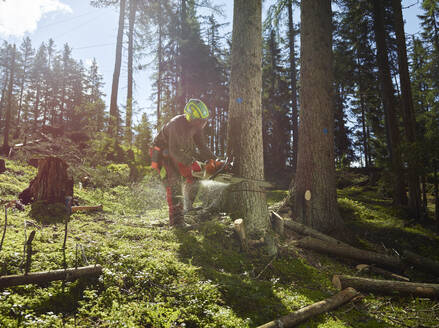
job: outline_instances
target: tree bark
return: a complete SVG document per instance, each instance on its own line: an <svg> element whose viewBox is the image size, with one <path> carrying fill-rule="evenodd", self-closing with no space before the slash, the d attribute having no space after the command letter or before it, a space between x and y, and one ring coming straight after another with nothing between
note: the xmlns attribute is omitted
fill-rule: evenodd
<svg viewBox="0 0 439 328"><path fill-rule="evenodd" d="M293 21L293 15L292 0L288 0L288 28L289 32L288 35L289 39L288 43L289 47L290 74L291 93L292 111L292 136L293 140L292 153L292 162L293 170L295 173L297 166L298 142L298 113L297 90L297 74L296 70L295 47L295 31Z"/></svg>
<svg viewBox="0 0 439 328"><path fill-rule="evenodd" d="M377 50L377 58L383 105L385 117L387 138L388 140L387 145L390 156L390 160L392 181L393 199L394 205L398 206L406 204L406 199L401 157L400 142L400 138L398 126L398 118L396 114L394 100L394 92L387 54L388 53L386 44L382 0L373 0L374 27Z"/></svg>
<svg viewBox="0 0 439 328"><path fill-rule="evenodd" d="M0 159L0 174L5 172L6 171L6 167L5 162L3 159Z"/></svg>
<svg viewBox="0 0 439 328"><path fill-rule="evenodd" d="M387 255L359 249L349 246L338 245L317 239L310 237L306 237L301 239L294 243L295 246L302 248L313 250L319 252L337 256L339 257L352 259L367 263L383 265L383 266L393 268L400 269L402 268L402 264L401 260L397 257Z"/></svg>
<svg viewBox="0 0 439 328"><path fill-rule="evenodd" d="M280 215L273 211L271 212L273 216L283 220L283 225L288 228L300 234L310 236L333 244L348 247L352 247L334 238L324 234L316 230L295 221L291 219L283 219Z"/></svg>
<svg viewBox="0 0 439 328"><path fill-rule="evenodd" d="M14 81L15 67L15 60L16 50L15 43L12 49L11 63L10 72L8 92L8 104L5 115L5 124L3 138L3 144L2 149L4 154L8 154L10 149L9 142L9 134L11 121L12 105L13 100L12 97Z"/></svg>
<svg viewBox="0 0 439 328"><path fill-rule="evenodd" d="M293 327L319 314L327 312L336 308L350 301L359 294L355 289L351 288L346 288L333 296L321 301L308 306L275 320L260 326L257 328L284 328Z"/></svg>
<svg viewBox="0 0 439 328"><path fill-rule="evenodd" d="M261 102L262 72L261 66L262 58L262 22L261 13L262 5L261 0L235 0L234 9L230 88L228 131L228 156L234 156L236 174L242 177L257 180L264 180L263 146L262 133L262 113ZM237 216L243 218L249 239L258 239L271 231L265 193L258 187L257 183L249 182L242 182L235 194L233 208L237 210Z"/></svg>
<svg viewBox="0 0 439 328"><path fill-rule="evenodd" d="M109 120L110 120L109 124L108 131L111 136L117 136L118 132L118 127L119 113L117 104L118 92L119 80L121 67L122 53L122 48L124 25L124 21L126 0L120 0L120 6L119 21L117 38L116 49L115 66L113 74L112 87L110 105Z"/></svg>
<svg viewBox="0 0 439 328"><path fill-rule="evenodd" d="M424 297L433 298L439 296L439 284L418 283L397 281L372 279L341 275L334 275L332 281L334 286L340 290L351 287L361 292L368 292L387 295L393 295L397 294L406 295L411 295L419 297Z"/></svg>
<svg viewBox="0 0 439 328"><path fill-rule="evenodd" d="M133 48L134 42L134 28L136 12L137 0L129 0L129 18L128 41L128 72L127 99L126 110L125 133L125 138L131 147L132 141L132 126L133 104L133 60L134 52Z"/></svg>
<svg viewBox="0 0 439 328"><path fill-rule="evenodd" d="M19 199L25 204L28 204L34 201L41 200L45 201L48 203L54 203L58 202L64 204L66 196L73 196L73 179L67 175L67 169L68 166L62 159L54 157L47 157L38 161L38 172L36 177L31 181L30 186L19 195Z"/></svg>
<svg viewBox="0 0 439 328"><path fill-rule="evenodd" d="M406 250L404 250L402 254L403 254L403 260L415 266L415 268L419 268L431 273L433 273L439 276L439 262L434 261L430 259L416 254L410 251Z"/></svg>
<svg viewBox="0 0 439 328"><path fill-rule="evenodd" d="M403 121L404 121L406 138L409 145L408 164L408 169L409 208L413 216L419 220L421 217L421 204L420 197L419 176L417 172L417 159L414 155L414 148L416 145L416 121L412 95L410 77L409 75L408 64L406 42L403 17L401 5L401 0L392 0L392 4L394 11L395 18L394 21L397 40L398 57L399 73L401 89Z"/></svg>
<svg viewBox="0 0 439 328"><path fill-rule="evenodd" d="M330 0L310 0L301 2L301 76L300 99L301 103L299 133L298 160L296 174L290 192L291 197L289 203L299 221L310 227L323 231L328 231L341 228L343 224L338 210L335 177L334 140L334 113L332 35L332 16Z"/></svg>
<svg viewBox="0 0 439 328"><path fill-rule="evenodd" d="M102 267L99 265L91 265L93 266L80 267L76 268L62 269L52 271L29 273L24 275L20 275L0 276L0 288L5 288L19 285L30 284L44 284L51 281L59 280L63 280L72 281L82 277L96 277L102 274Z"/></svg>

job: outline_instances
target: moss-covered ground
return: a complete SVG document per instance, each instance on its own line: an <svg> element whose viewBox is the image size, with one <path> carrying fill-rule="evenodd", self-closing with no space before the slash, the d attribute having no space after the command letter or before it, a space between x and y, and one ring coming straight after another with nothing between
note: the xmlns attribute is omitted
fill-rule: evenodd
<svg viewBox="0 0 439 328"><path fill-rule="evenodd" d="M336 292L331 283L332 274L356 274L353 263L347 263L335 258L299 250L292 254L269 258L257 249L247 254L242 251L232 229L232 219L226 215L206 215L196 229L187 231L167 228L167 209L162 188L157 180L148 176L140 183L103 188L85 188L75 185L75 195L81 205L103 204L104 212L71 214L69 225L66 255L68 267L102 264L104 271L100 279L83 279L73 282L51 282L43 286L27 285L0 289L0 327L254 327L332 295ZM405 226L405 222L390 206L389 200L381 196L372 188L347 187L339 191L339 205L346 223L358 237L359 244L365 248L377 248L389 252L407 248L438 261L439 238L421 225ZM439 304L434 300L410 297L365 296L332 312L320 315L305 323L301 327L339 328L348 327L439 327ZM23 269L23 246L26 235L35 230L31 271L44 271L63 267L64 223L43 224L30 216L28 207L24 212L9 210L6 235L0 255L0 274L20 274ZM0 175L0 200L15 200L18 193L27 187L37 170L28 165L6 160L8 171ZM268 194L270 202L278 201L285 192L278 191ZM414 274L415 278L434 281L434 277ZM5 222L2 214L0 225Z"/></svg>

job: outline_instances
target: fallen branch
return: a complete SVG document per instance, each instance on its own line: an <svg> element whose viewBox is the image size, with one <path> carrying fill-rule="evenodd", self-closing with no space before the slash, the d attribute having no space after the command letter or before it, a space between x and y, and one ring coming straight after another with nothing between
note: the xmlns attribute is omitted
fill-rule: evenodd
<svg viewBox="0 0 439 328"><path fill-rule="evenodd" d="M274 231L281 236L285 235L284 234L285 220L280 215L273 211L271 211L271 221L273 228Z"/></svg>
<svg viewBox="0 0 439 328"><path fill-rule="evenodd" d="M434 261L430 259L416 254L410 251L404 249L403 254L403 260L408 263L413 265L418 268L420 268L429 272L439 275L439 262Z"/></svg>
<svg viewBox="0 0 439 328"><path fill-rule="evenodd" d="M316 315L332 310L348 302L359 294L355 289L351 288L347 288L335 295L324 300L313 304L275 320L260 326L257 328L284 328L293 327Z"/></svg>
<svg viewBox="0 0 439 328"><path fill-rule="evenodd" d="M281 217L280 215L273 211L271 211L272 215L273 216L277 217L278 220L281 219L283 220L284 226L300 234L309 236L322 240L339 245L343 245L346 247L350 247L349 245L342 242L334 238L320 232L307 226L292 220L293 219L286 219Z"/></svg>
<svg viewBox="0 0 439 328"><path fill-rule="evenodd" d="M407 277L399 275L381 268L377 267L373 265L364 264L360 264L356 266L357 271L360 272L368 272L381 275L384 277L391 279L402 281L406 281L407 282L411 280Z"/></svg>
<svg viewBox="0 0 439 328"><path fill-rule="evenodd" d="M102 267L100 265L92 266L81 267L77 268L61 269L52 271L29 273L25 275L18 275L0 276L0 288L5 288L19 285L30 284L41 284L57 280L63 280L72 281L77 279L81 277L93 277L101 275L102 271Z"/></svg>
<svg viewBox="0 0 439 328"><path fill-rule="evenodd" d="M103 209L103 205L100 205L96 206L72 206L71 209L72 212L85 211L102 211Z"/></svg>
<svg viewBox="0 0 439 328"><path fill-rule="evenodd" d="M332 281L333 285L339 289L343 289L349 287L355 288L357 291L391 295L397 294L409 295L432 298L439 296L439 284L418 283L397 281L372 279L368 278L364 278L342 275L334 275Z"/></svg>
<svg viewBox="0 0 439 328"><path fill-rule="evenodd" d="M338 256L340 257L354 259L363 262L382 265L386 267L390 267L399 269L402 268L401 260L397 257L381 254L375 252L367 251L355 248L351 246L337 245L333 243L317 239L310 237L306 237L295 242L294 245L301 248L310 249L319 252Z"/></svg>

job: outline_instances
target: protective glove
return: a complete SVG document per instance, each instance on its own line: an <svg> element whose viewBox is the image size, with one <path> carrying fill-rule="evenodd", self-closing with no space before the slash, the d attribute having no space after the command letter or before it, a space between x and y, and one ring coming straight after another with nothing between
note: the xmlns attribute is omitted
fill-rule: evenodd
<svg viewBox="0 0 439 328"><path fill-rule="evenodd" d="M191 165L191 175L194 177L199 178L203 178L204 174L203 168L204 164L198 161L194 161Z"/></svg>
<svg viewBox="0 0 439 328"><path fill-rule="evenodd" d="M224 164L224 163L225 162L212 159L210 159L207 163L205 168L206 172L208 175L212 175L218 171Z"/></svg>

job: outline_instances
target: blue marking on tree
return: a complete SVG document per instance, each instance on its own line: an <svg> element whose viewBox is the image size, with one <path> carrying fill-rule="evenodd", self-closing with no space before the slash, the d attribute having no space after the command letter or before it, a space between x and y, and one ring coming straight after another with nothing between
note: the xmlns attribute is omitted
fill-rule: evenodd
<svg viewBox="0 0 439 328"><path fill-rule="evenodd" d="M238 97L236 100L237 103L240 104L244 101L243 100L241 97Z"/></svg>
<svg viewBox="0 0 439 328"><path fill-rule="evenodd" d="M326 128L324 128L323 131L324 134L327 134L328 133L328 129Z"/></svg>

